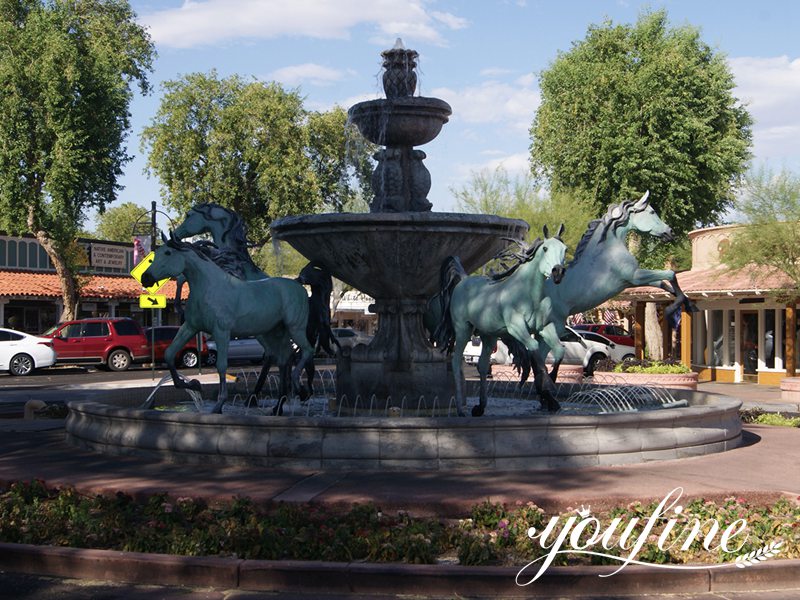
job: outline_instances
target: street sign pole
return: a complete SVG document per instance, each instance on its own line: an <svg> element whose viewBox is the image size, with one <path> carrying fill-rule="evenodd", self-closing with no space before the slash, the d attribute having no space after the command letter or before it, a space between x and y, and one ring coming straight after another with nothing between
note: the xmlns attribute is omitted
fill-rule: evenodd
<svg viewBox="0 0 800 600"><path fill-rule="evenodd" d="M151 314L151 380L155 379L155 318L155 310ZM151 201L151 250L154 251L157 247L156 222L156 201Z"/></svg>

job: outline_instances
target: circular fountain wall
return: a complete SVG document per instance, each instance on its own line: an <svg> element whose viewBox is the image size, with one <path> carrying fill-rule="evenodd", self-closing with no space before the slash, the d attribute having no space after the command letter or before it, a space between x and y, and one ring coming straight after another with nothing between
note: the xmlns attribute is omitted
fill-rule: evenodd
<svg viewBox="0 0 800 600"><path fill-rule="evenodd" d="M261 465L289 469L337 470L364 469L397 470L520 470L614 465L697 456L731 449L741 445L741 422L738 412L742 401L730 397L686 390L670 390L674 398L685 401L687 406L616 414L532 414L475 418L408 416L288 416L220 415L135 409L98 402L71 402L66 428L70 443L104 453L145 455L175 462ZM561 386L564 394L572 392L572 385Z"/></svg>

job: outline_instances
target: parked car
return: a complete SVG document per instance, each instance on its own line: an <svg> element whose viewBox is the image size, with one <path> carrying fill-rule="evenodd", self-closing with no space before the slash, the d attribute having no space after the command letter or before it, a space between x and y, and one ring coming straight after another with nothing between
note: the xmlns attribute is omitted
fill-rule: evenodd
<svg viewBox="0 0 800 600"><path fill-rule="evenodd" d="M230 339L228 345L228 360L229 364L237 362L250 362L254 364L262 364L264 357L264 350L260 343L253 337L249 336L237 336ZM217 357L217 343L212 339L208 339L207 344L208 352L208 356L206 361L208 365L215 365Z"/></svg>
<svg viewBox="0 0 800 600"><path fill-rule="evenodd" d="M153 344L155 363L161 363L165 362L164 353L174 339L180 327L176 326L160 326L152 328L147 328L144 332L149 343ZM191 368L197 366L199 360L208 361L208 347L205 341L205 335L201 334L200 348L198 351L197 336L194 336L185 344L176 357L176 366L181 367Z"/></svg>
<svg viewBox="0 0 800 600"><path fill-rule="evenodd" d="M601 334L575 328L575 332L586 340L590 340L605 345L609 356L614 362L622 362L627 359L631 359L635 358L635 347L633 346L616 343Z"/></svg>
<svg viewBox="0 0 800 600"><path fill-rule="evenodd" d="M621 327L615 325L590 323L585 323L573 326L574 329L579 331L581 330L601 334L615 343L630 346L635 345L633 336L626 331Z"/></svg>
<svg viewBox="0 0 800 600"><path fill-rule="evenodd" d="M7 371L12 375L23 376L31 374L35 369L52 366L56 361L56 353L51 339L31 335L11 329L0 328L0 370Z"/></svg>
<svg viewBox="0 0 800 600"><path fill-rule="evenodd" d="M582 337L572 328L566 326L566 331L560 338L561 343L565 350L562 360L562 364L573 364L582 365L585 374L589 376L593 374L596 364L601 360L609 357L609 351L606 345Z"/></svg>
<svg viewBox="0 0 800 600"><path fill-rule="evenodd" d="M332 328L332 333L342 347L353 347L359 343L368 344L372 341L372 337L348 327L349 328Z"/></svg>
<svg viewBox="0 0 800 600"><path fill-rule="evenodd" d="M480 337L474 335L465 347L463 355L464 361L468 364L472 364L477 365L482 349L482 343ZM511 356L506 345L501 341L497 340L495 344L490 359L490 364L511 364Z"/></svg>
<svg viewBox="0 0 800 600"><path fill-rule="evenodd" d="M101 364L115 371L125 371L135 362L144 362L150 358L150 347L140 324L129 318L91 318L60 323L45 331L41 336L51 339L60 363L73 364Z"/></svg>

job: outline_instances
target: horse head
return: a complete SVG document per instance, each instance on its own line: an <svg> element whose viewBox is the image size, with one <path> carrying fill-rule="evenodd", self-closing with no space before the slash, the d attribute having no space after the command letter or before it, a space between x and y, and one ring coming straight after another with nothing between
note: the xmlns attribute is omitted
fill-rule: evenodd
<svg viewBox="0 0 800 600"><path fill-rule="evenodd" d="M566 246L561 239L564 229L563 223L554 237L549 237L549 231L546 224L543 228L544 239L539 250L542 257L539 264L539 270L544 277L552 277L554 283L559 285L564 275L566 270L563 263L565 258Z"/></svg>
<svg viewBox="0 0 800 600"><path fill-rule="evenodd" d="M162 234L163 245L159 247L155 250L154 256L151 264L142 276L141 283L146 287L150 287L158 281L165 278L178 276L184 271L186 263L185 254L185 249L179 239L175 237L175 233L171 230L169 239Z"/></svg>
<svg viewBox="0 0 800 600"><path fill-rule="evenodd" d="M630 228L639 232L648 234L667 242L673 241L674 237L672 230L658 215L655 211L649 204L649 190L630 208L628 220Z"/></svg>

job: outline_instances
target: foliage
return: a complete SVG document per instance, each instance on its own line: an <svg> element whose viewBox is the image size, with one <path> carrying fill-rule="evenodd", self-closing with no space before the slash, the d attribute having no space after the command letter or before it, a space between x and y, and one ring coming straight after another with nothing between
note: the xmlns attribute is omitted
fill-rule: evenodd
<svg viewBox="0 0 800 600"><path fill-rule="evenodd" d="M672 360L660 361L653 361L646 359L642 360L634 359L629 359L617 364L614 368L614 372L638 373L655 374L683 374L693 372L681 362Z"/></svg>
<svg viewBox="0 0 800 600"><path fill-rule="evenodd" d="M99 239L110 241L131 242L134 225L138 223L140 231L148 231L150 226L149 212L144 208L132 202L126 202L110 208L98 215L95 236Z"/></svg>
<svg viewBox="0 0 800 600"><path fill-rule="evenodd" d="M763 168L749 173L735 205L745 227L734 230L728 247L720 257L731 271L754 266L760 267L751 271L754 278L761 279L783 272L791 281L795 290L786 290L785 295L800 295L800 229L796 226L800 219L800 176L785 169L777 173Z"/></svg>
<svg viewBox="0 0 800 600"><path fill-rule="evenodd" d="M347 112L342 108L337 106L325 113L313 112L308 115L308 150L314 172L316 176L319 192L326 209L335 212L365 212L349 208L357 205L358 199L371 196L371 177L374 166L369 156L378 148L362 137L355 126L347 122Z"/></svg>
<svg viewBox="0 0 800 600"><path fill-rule="evenodd" d="M774 426L791 427L800 428L800 417L790 417L777 413L768 413L759 410L757 414L746 414L742 415L743 422Z"/></svg>
<svg viewBox="0 0 800 600"><path fill-rule="evenodd" d="M460 188L450 189L457 200L457 209L463 212L481 214L492 214L525 220L530 226L528 236L531 240L542 235L542 226L547 225L552 235L562 223L566 226L563 238L569 253L573 252L589 223L598 213L597 205L584 194L548 193L537 184L531 175L513 178L502 166L492 171L486 170L472 173L470 181Z"/></svg>
<svg viewBox="0 0 800 600"><path fill-rule="evenodd" d="M748 163L751 140L751 117L732 93L735 83L724 56L703 42L697 29L688 25L670 29L665 11L643 13L635 25L616 25L610 21L590 26L585 39L574 43L569 52L561 52L553 63L540 74L541 103L531 128L531 152L533 172L549 181L553 190L581 191L606 206L651 191L651 204L679 236L697 225L713 223L733 200L733 188Z"/></svg>
<svg viewBox="0 0 800 600"><path fill-rule="evenodd" d="M305 257L287 243L273 239L271 243L264 244L253 256L254 261L258 267L271 276L275 276L296 277L300 272L309 262Z"/></svg>
<svg viewBox="0 0 800 600"><path fill-rule="evenodd" d="M127 0L6 0L0 4L0 114L0 228L12 234L32 232L51 258L61 279L65 316L70 317L78 298L74 272L79 268L65 259L66 250L73 241L88 209L101 208L115 199L119 187L117 179L129 157L123 145L130 125L129 107L135 82L144 94L149 90L146 74L151 70L154 48L146 31L137 22Z"/></svg>
<svg viewBox="0 0 800 600"><path fill-rule="evenodd" d="M510 506L485 502L471 509L472 517L452 523L430 518L413 518L404 512L389 516L371 504L353 506L347 513L335 512L315 504L280 504L266 511L248 499L239 497L212 507L198 499L155 494L139 501L121 492L113 495L84 495L71 488L51 489L39 481L11 483L0 490L0 541L198 556L230 556L248 559L350 561L359 560L421 563L435 563L439 557L457 555L461 564L526 564L547 552L527 537L531 526L541 531L551 518L532 502ZM685 524L717 518L723 528L741 517L748 522L748 541L738 554L750 552L781 538L786 543L780 557L800 558L800 505L783 499L769 506L752 505L742 499L730 497L719 503L701 498L688 501L671 535L676 538ZM659 519L638 556L645 561L674 563L732 561L737 555L705 550L701 537L688 549L659 550L655 541L666 524L666 519ZM639 521L630 534L636 539L658 502L645 505L635 502L595 516L604 523L617 516L626 524L638 517ZM581 564L581 559L558 555L554 564ZM556 516L562 525L576 513L569 507ZM618 530L607 553L620 555ZM591 563L609 562L592 558Z"/></svg>
<svg viewBox="0 0 800 600"><path fill-rule="evenodd" d="M148 152L148 170L159 178L165 205L182 213L198 202L215 202L234 210L246 221L251 239L266 240L271 220L286 215L312 212L326 206L339 209L353 197L368 171L369 160L366 148L360 153L348 154L345 139L345 112L338 106L328 113L308 113L298 92L285 90L275 82L248 81L237 75L221 78L213 71L207 74L193 73L163 84L164 94L157 114L141 134L142 149ZM356 165L354 173L349 171L351 163Z"/></svg>

